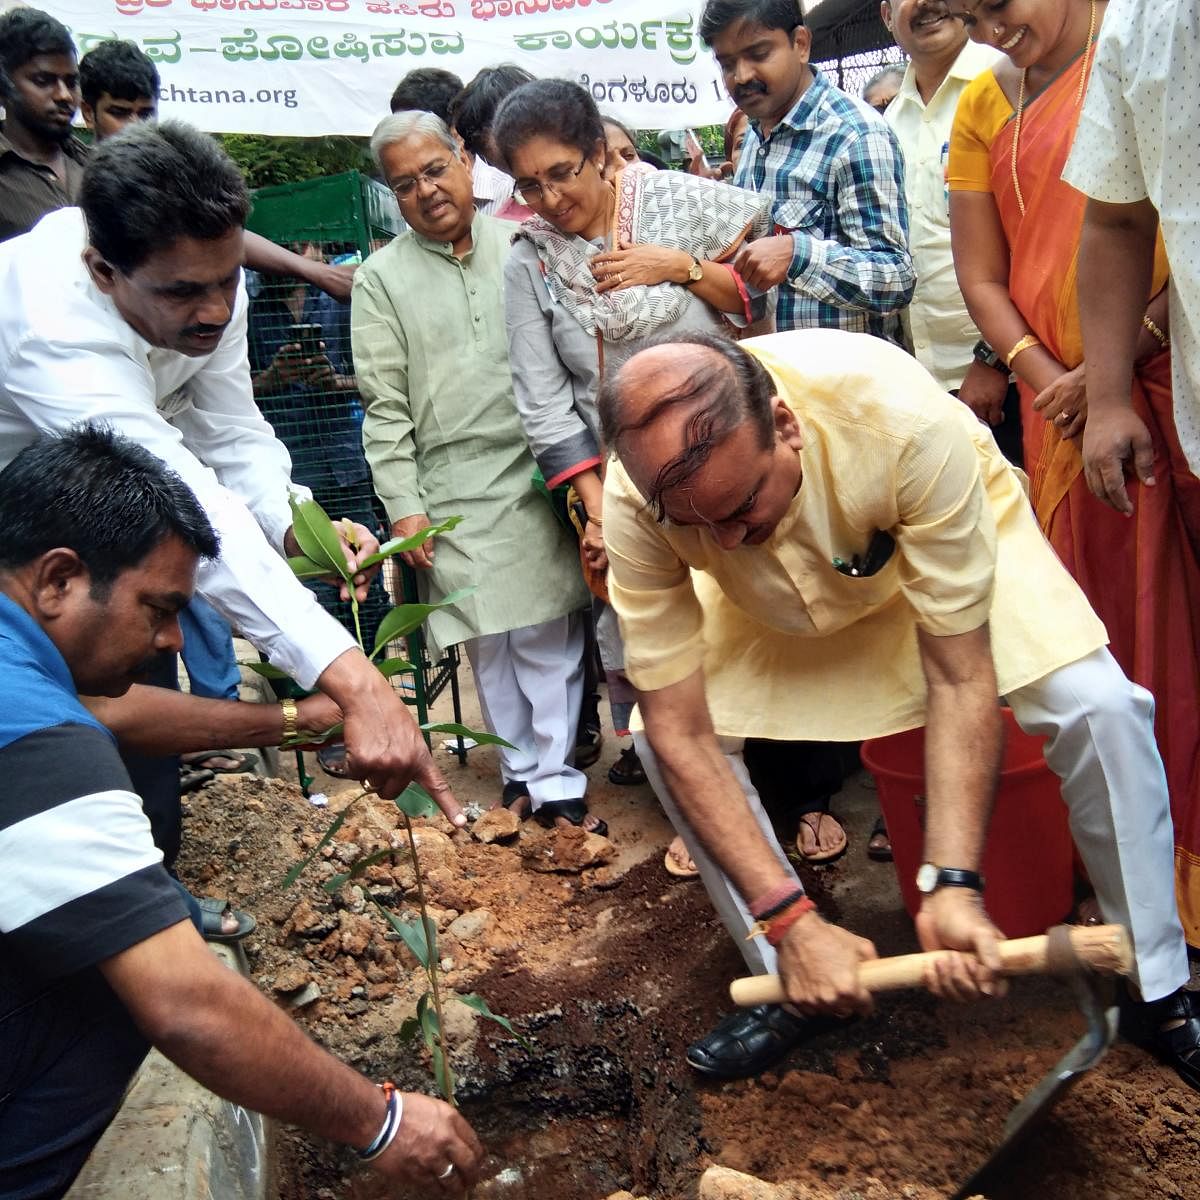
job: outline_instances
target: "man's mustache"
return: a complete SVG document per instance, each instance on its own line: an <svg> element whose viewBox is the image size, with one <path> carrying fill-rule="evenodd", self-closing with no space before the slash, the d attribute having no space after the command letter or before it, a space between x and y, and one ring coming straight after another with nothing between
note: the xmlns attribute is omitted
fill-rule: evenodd
<svg viewBox="0 0 1200 1200"><path fill-rule="evenodd" d="M754 95L767 93L767 89L765 85L760 82L753 82L737 87L734 91L734 98L737 99Z"/></svg>

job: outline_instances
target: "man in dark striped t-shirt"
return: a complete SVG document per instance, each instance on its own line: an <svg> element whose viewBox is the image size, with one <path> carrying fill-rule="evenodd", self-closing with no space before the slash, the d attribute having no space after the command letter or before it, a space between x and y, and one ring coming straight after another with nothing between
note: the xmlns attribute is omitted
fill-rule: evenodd
<svg viewBox="0 0 1200 1200"><path fill-rule="evenodd" d="M0 797L0 1200L46 1200L63 1195L108 1121L150 1043L222 1097L355 1147L384 1146L372 1163L382 1174L435 1193L475 1181L483 1151L467 1123L449 1106L422 1095L388 1095L312 1043L285 1014L208 951L189 917L184 891L167 873L110 732L79 702L78 695L121 696L162 653L180 648L179 612L191 599L198 560L218 554L218 539L187 485L143 448L102 428L85 427L27 447L0 474L0 777L6 783Z"/></svg>

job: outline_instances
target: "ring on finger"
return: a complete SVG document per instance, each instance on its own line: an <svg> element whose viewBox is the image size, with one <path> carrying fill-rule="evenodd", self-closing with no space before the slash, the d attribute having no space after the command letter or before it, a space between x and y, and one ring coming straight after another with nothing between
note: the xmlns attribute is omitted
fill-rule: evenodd
<svg viewBox="0 0 1200 1200"><path fill-rule="evenodd" d="M449 1163L444 1170L437 1175L437 1180L444 1180L449 1178L453 1174L455 1167L453 1163Z"/></svg>

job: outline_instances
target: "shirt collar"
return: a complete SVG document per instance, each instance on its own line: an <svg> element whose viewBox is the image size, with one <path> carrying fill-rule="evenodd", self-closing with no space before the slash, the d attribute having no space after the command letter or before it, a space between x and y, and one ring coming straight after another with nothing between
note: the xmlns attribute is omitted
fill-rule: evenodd
<svg viewBox="0 0 1200 1200"><path fill-rule="evenodd" d="M81 166L85 164L92 149L73 134L63 143L64 153L73 161ZM44 164L36 163L28 159L17 150L7 138L0 124L0 158L9 153L34 167L44 167Z"/></svg>
<svg viewBox="0 0 1200 1200"><path fill-rule="evenodd" d="M410 227L410 232L415 241L426 250L439 255L453 259L454 256L451 243L436 241L428 238ZM476 208L472 223L472 249L460 261L465 262L471 257L478 240L478 233L482 216Z"/></svg>
<svg viewBox="0 0 1200 1200"><path fill-rule="evenodd" d="M786 127L795 130L802 130L810 120L822 101L830 86L824 74L816 68L810 68L813 76L812 82L799 98L794 106L775 126L768 137L774 136L776 130ZM760 139L764 141L759 122L752 120L751 123Z"/></svg>
<svg viewBox="0 0 1200 1200"><path fill-rule="evenodd" d="M6 635L28 649L39 667L73 697L77 694L75 684L67 664L61 653L44 631L26 610L6 595L0 592L0 636Z"/></svg>
<svg viewBox="0 0 1200 1200"><path fill-rule="evenodd" d="M995 63L1003 55L991 48L968 40L949 69L945 78L935 94L939 94L950 80L969 82ZM906 66L904 78L895 102L896 106L909 102L914 103L923 110L926 106L917 88L915 65L910 61Z"/></svg>

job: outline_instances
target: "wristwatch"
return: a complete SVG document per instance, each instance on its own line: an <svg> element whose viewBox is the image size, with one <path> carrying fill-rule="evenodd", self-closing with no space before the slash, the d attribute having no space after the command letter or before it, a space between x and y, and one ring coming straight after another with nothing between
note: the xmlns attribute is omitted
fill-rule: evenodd
<svg viewBox="0 0 1200 1200"><path fill-rule="evenodd" d="M687 282L692 283L699 282L703 276L703 267L701 261L692 255L692 264L688 271L688 277Z"/></svg>
<svg viewBox="0 0 1200 1200"><path fill-rule="evenodd" d="M1009 375L1009 369L1007 365L985 340L979 340L973 348L973 356L975 360L1004 374Z"/></svg>
<svg viewBox="0 0 1200 1200"><path fill-rule="evenodd" d="M916 876L916 886L923 895L930 895L942 887L964 887L982 893L985 885L984 877L979 872L938 866L927 861L919 867Z"/></svg>

